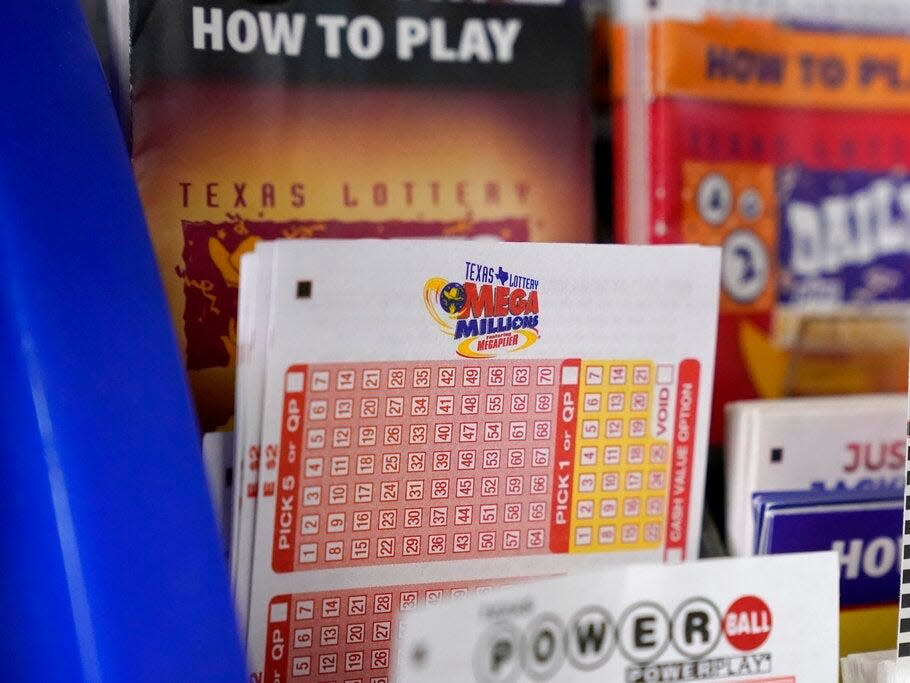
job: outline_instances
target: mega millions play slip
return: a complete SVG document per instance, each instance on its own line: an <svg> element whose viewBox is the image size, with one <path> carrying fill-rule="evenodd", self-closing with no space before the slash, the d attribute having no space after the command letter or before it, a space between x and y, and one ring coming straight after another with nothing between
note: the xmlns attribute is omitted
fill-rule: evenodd
<svg viewBox="0 0 910 683"><path fill-rule="evenodd" d="M695 246L645 247L445 241L322 241L263 242L241 263L236 467L232 564L236 596L252 674L263 681L389 681L394 667L399 615L421 604L450 600L507 583L633 561L681 561L698 555L718 302L719 249Z"/></svg>

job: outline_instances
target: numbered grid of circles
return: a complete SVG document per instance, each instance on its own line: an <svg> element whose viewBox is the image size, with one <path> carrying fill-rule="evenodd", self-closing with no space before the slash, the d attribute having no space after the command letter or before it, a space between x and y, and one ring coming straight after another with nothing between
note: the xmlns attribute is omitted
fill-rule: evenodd
<svg viewBox="0 0 910 683"><path fill-rule="evenodd" d="M662 545L670 451L668 441L653 437L652 415L668 414L674 373L673 365L656 365L650 361L618 362L583 361L580 371L579 401L580 408L577 430L575 480L574 484L571 551L635 550L656 548ZM672 431L672 425L666 423L667 434Z"/></svg>
<svg viewBox="0 0 910 683"><path fill-rule="evenodd" d="M492 589L496 585L514 583L518 580L485 580L331 591L291 595L289 614L282 608L280 616L290 619L288 669L288 677L291 681L334 680L350 683L388 683L399 625L398 613L411 610L420 605L461 598Z"/></svg>
<svg viewBox="0 0 910 683"><path fill-rule="evenodd" d="M307 385L295 569L541 553L547 552L557 378L554 361L501 362L485 365L431 362L310 365Z"/></svg>

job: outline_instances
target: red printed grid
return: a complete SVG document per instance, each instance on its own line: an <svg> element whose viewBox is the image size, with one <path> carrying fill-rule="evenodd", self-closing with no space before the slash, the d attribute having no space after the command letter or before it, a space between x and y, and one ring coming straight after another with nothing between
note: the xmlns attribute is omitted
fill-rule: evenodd
<svg viewBox="0 0 910 683"><path fill-rule="evenodd" d="M430 362L295 366L288 371L288 382L304 396L302 427L294 432L290 453L300 453L293 570L457 558L461 559L547 552L557 378L554 361L504 361L488 365Z"/></svg>
<svg viewBox="0 0 910 683"><path fill-rule="evenodd" d="M329 591L278 596L271 600L269 614L269 641L266 645L266 680L294 683L310 682L327 683L389 683L399 623L398 613L413 609L419 605L464 597L505 584L517 583L523 579L499 579ZM281 642L281 647L275 648L275 642Z"/></svg>

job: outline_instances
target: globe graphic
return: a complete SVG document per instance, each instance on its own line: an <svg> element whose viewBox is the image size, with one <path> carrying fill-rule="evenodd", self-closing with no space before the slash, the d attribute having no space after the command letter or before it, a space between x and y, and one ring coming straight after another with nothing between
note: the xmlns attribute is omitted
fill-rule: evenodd
<svg viewBox="0 0 910 683"><path fill-rule="evenodd" d="M443 287L439 296L439 302L442 310L451 315L454 315L460 312L464 307L466 303L466 293L462 284L455 282L450 282Z"/></svg>

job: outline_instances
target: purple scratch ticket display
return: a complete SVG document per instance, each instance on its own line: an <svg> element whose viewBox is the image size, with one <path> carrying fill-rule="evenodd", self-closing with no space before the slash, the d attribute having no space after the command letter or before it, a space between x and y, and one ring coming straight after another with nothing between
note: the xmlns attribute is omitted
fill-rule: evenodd
<svg viewBox="0 0 910 683"><path fill-rule="evenodd" d="M789 273L777 292L780 305L802 310L829 313L847 305L889 304L902 313L904 303L910 299L910 281L902 275L910 269L910 257L906 245L907 226L910 222L910 180L905 175L874 173L862 171L812 171L797 167L780 171L778 177L782 207L779 251L782 266Z"/></svg>

